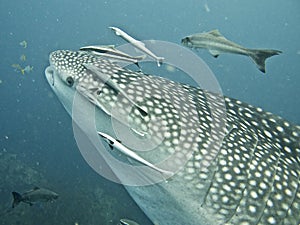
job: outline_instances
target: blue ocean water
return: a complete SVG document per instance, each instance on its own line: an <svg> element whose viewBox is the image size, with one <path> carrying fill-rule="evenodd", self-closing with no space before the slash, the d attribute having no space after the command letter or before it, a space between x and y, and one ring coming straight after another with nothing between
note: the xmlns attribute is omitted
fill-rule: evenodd
<svg viewBox="0 0 300 225"><path fill-rule="evenodd" d="M299 40L300 2L296 0L286 1L273 0L261 1L257 0L247 1L230 0L226 1L211 0L171 1L122 0L106 1L90 0L82 1L64 0L42 1L0 1L0 48L1 52L0 71L0 116L1 120L0 139L0 153L6 164L1 166L0 199L2 211L10 207L11 191L26 191L34 185L42 185L54 190L60 194L60 198L54 203L32 207L23 206L0 216L0 224L84 224L117 224L118 219L127 217L146 225L151 223L143 213L135 204L121 186L110 182L99 176L86 164L77 148L72 132L71 119L52 92L44 76L44 71L48 63L49 52L59 49L70 49L75 50L82 46L92 44L113 44L120 45L126 43L107 28L113 26L119 27L140 40L154 39L167 41L180 44L180 39L189 34L217 29L227 38L244 46L254 48L268 48L282 50L282 54L268 59L266 65L267 74L262 74L249 58L241 56L225 54L215 59L205 50L195 51L211 68L219 82L224 94L264 109L280 116L295 124L300 124L300 44ZM23 68L28 65L33 66L33 71L23 74L13 68L11 64L18 64ZM18 43L24 40L28 43L26 49ZM26 57L25 61L19 60L23 53Z"/></svg>

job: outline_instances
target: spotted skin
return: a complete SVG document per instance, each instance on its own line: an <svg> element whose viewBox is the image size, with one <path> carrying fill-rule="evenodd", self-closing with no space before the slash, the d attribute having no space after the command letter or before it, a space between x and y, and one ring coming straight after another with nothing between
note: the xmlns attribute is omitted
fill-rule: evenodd
<svg viewBox="0 0 300 225"><path fill-rule="evenodd" d="M68 85L67 79L71 77L74 83L68 87L81 90L82 95L109 115L127 124L139 134L144 134L152 139L157 146L155 155L145 152L143 156L146 160L160 161L171 154L176 156L167 162L171 169L181 164L179 159L188 154L192 155L189 159L168 184L159 184L166 190L176 203L173 207L174 214L163 215L157 210L148 214L146 205L141 206L151 219L156 222L163 217L163 224L174 224L171 218L173 216L179 224L276 224L300 224L300 128L279 117L252 106L231 98L225 97L226 116L222 115L222 106L218 100L219 96L191 86L177 83L163 78L131 71L120 67L104 58L100 58L92 54L80 51L76 52L63 50L54 52L50 56L51 66L56 69L60 79ZM110 76L112 81L118 85L130 98L146 111L147 115L141 116L140 111L125 98L100 80L82 64L91 64L97 67L101 72ZM214 105L216 120L212 124L213 118L209 103ZM226 125L221 129L213 129L222 123ZM177 209L183 214L180 218L177 214ZM160 127L156 122L158 118L163 127ZM221 145L216 144L221 137ZM152 204L149 198L148 206ZM168 187L173 183L175 187ZM154 202L158 205L164 203ZM180 194L185 192L189 194Z"/></svg>

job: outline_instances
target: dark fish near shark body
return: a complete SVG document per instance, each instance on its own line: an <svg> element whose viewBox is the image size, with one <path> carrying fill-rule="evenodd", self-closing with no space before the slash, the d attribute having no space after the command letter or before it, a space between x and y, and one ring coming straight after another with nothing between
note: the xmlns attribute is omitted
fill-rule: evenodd
<svg viewBox="0 0 300 225"><path fill-rule="evenodd" d="M182 39L182 44L188 47L195 48L199 48L208 49L211 54L215 57L218 57L222 53L230 53L244 55L249 56L257 66L261 72L265 73L265 60L270 57L282 53L278 50L262 49L252 49L246 48L226 39L218 30L211 30L213 31L203 33L193 34Z"/></svg>
<svg viewBox="0 0 300 225"><path fill-rule="evenodd" d="M145 138L149 136L155 140L161 141L152 152L139 152L139 156L151 163L163 161L168 155L173 154L179 157L191 152L191 156L183 167L169 181L145 186L124 186L140 207L154 223L166 225L182 224L189 225L241 224L245 225L260 224L268 225L275 224L299 224L300 217L300 128L277 116L232 98L224 97L226 108L226 117L220 117L219 108L218 96L212 93L208 95L204 90L187 85L174 82L164 78L140 73L122 68L108 60L86 52L61 50L51 53L49 58L50 66L46 69L45 74L49 84L70 115L72 115L72 103L76 88L80 92L83 99L97 106L96 119L96 126L99 132L107 133L115 139L113 130L106 122L116 115L112 113L113 108L122 111L130 118L129 122L122 117L115 118L130 128L137 138ZM220 134L214 131L219 123L212 123L213 119L210 103L216 107L216 121L226 121L226 128L221 130L222 137L221 144L218 148L214 145ZM161 124L165 124L165 129L160 129L155 122L156 118L161 118ZM171 170L178 161L176 157L168 162ZM102 72L111 78L105 83ZM209 164L202 165L204 160L209 160ZM127 98L136 103L133 107ZM117 175L125 171L113 171ZM143 116L138 108L144 109ZM125 146L126 140L120 139ZM138 81L144 81L142 85Z"/></svg>

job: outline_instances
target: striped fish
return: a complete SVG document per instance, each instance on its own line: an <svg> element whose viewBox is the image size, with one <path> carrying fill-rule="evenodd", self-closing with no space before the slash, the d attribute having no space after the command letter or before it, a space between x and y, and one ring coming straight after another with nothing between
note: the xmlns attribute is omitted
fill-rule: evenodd
<svg viewBox="0 0 300 225"><path fill-rule="evenodd" d="M244 224L299 224L300 217L300 128L277 116L232 98L224 97L226 109L226 116L222 115L222 106L218 100L219 96L185 84L181 84L164 78L133 71L123 68L103 57L99 57L88 52L60 50L51 53L49 59L50 65L45 72L49 84L70 115L72 115L72 105L75 93L79 93L84 102L96 107L95 118L97 131L107 134L117 139L109 122L112 118L127 127L129 132L138 140L151 140L154 151L138 151L140 157L162 169L175 172L174 176L162 181L147 185L125 186L128 192L146 214L155 224L169 225ZM119 141L131 151L138 148L124 138ZM127 177L121 175L123 171L113 168L111 169L121 181ZM138 162L129 160L134 166ZM146 171L158 172L150 168ZM121 157L118 153L114 157ZM145 180L154 178L149 176ZM215 111L211 110L213 104Z"/></svg>

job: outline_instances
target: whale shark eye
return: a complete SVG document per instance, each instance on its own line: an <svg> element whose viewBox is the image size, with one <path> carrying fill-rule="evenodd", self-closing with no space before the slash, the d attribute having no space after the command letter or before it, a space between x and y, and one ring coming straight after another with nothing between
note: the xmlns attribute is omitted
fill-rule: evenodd
<svg viewBox="0 0 300 225"><path fill-rule="evenodd" d="M67 77L66 81L69 87L70 85L70 87L73 86L74 82L74 79L70 76L68 77Z"/></svg>

